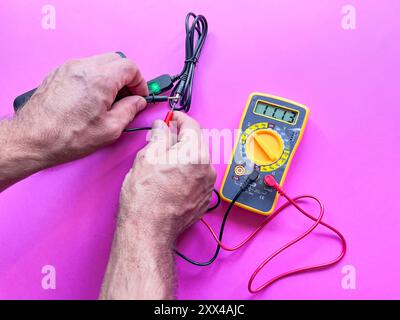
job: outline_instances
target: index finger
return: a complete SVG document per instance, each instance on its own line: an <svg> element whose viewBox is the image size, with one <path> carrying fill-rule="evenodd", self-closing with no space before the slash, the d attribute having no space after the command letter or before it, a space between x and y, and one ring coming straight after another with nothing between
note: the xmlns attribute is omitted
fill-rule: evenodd
<svg viewBox="0 0 400 320"><path fill-rule="evenodd" d="M116 52L109 52L105 53L99 54L84 58L82 59L95 63L99 64L103 64L120 59L121 59L121 55Z"/></svg>
<svg viewBox="0 0 400 320"><path fill-rule="evenodd" d="M183 142L187 138L192 138L194 134L195 135L199 137L203 136L202 135L200 126L198 122L186 114L182 112L178 111L175 111L173 117L173 121L176 121L177 128L179 132L178 137L178 142Z"/></svg>
<svg viewBox="0 0 400 320"><path fill-rule="evenodd" d="M113 80L115 80L118 85L118 90L121 90L125 85L130 90L133 95L148 96L148 86L136 64L133 63L130 59L124 58L118 58L120 59L110 61L110 62L105 64L106 71Z"/></svg>
<svg viewBox="0 0 400 320"><path fill-rule="evenodd" d="M182 112L176 111L174 114L173 120L176 121L177 127L179 131L178 138L178 142L172 148L178 148L178 155L181 162L180 163L210 164L210 157L208 148L208 144L204 142L202 131L200 126L198 122L186 114Z"/></svg>

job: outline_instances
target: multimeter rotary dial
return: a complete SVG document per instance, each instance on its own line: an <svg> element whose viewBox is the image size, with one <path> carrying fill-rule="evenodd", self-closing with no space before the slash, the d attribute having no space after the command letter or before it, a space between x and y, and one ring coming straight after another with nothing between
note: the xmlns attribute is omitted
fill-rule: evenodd
<svg viewBox="0 0 400 320"><path fill-rule="evenodd" d="M265 215L273 214L279 196L276 190L270 188L262 181L267 175L273 175L277 183L282 186L292 158L302 137L303 132L307 122L309 111L307 107L289 100L261 93L252 93L249 97L239 125L240 129L231 158L230 164L227 168L221 188L221 198L245 209ZM260 180L253 183L237 199L237 194L254 170L259 171Z"/></svg>
<svg viewBox="0 0 400 320"><path fill-rule="evenodd" d="M284 135L284 132L279 133L275 130L269 127L268 123L256 123L246 129L241 137L241 146L242 156L250 160L257 165L260 166L260 170L264 172L269 172L277 169L285 163L289 155L289 149L285 147Z"/></svg>

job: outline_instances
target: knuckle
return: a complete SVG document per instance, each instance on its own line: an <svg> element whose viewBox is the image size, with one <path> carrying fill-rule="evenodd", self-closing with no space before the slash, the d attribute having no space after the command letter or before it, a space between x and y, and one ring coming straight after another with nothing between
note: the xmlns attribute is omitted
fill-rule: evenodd
<svg viewBox="0 0 400 320"><path fill-rule="evenodd" d="M72 59L68 61L61 66L63 68L67 70L73 70L77 68L80 64L80 60L76 59Z"/></svg>
<svg viewBox="0 0 400 320"><path fill-rule="evenodd" d="M129 59L121 59L120 62L121 68L123 72L128 74L132 74L138 71L138 68L134 62Z"/></svg>
<svg viewBox="0 0 400 320"><path fill-rule="evenodd" d="M133 106L128 106L124 108L120 108L122 109L122 111L124 118L129 119L133 119L135 115L136 111L135 107Z"/></svg>
<svg viewBox="0 0 400 320"><path fill-rule="evenodd" d="M213 167L215 166L210 165L209 168L210 168L209 171L209 175L211 182L212 180L214 184L215 182L217 177L217 173L215 168Z"/></svg>
<svg viewBox="0 0 400 320"><path fill-rule="evenodd" d="M204 151L202 152L201 152L199 156L199 160L201 164L209 164L210 162L210 156L208 151Z"/></svg>
<svg viewBox="0 0 400 320"><path fill-rule="evenodd" d="M109 134L112 139L117 139L120 135L122 131L120 126L118 122L114 121L110 121L108 125L108 130Z"/></svg>
<svg viewBox="0 0 400 320"><path fill-rule="evenodd" d="M123 60L123 62L124 60L127 66L128 67L132 69L138 70L138 67L136 63L130 59L129 58L121 59Z"/></svg>
<svg viewBox="0 0 400 320"><path fill-rule="evenodd" d="M61 73L68 76L73 79L78 80L80 81L84 79L87 81L90 77L89 78L90 73L87 66L79 60L71 60L65 63L66 64L61 65L59 69Z"/></svg>
<svg viewBox="0 0 400 320"><path fill-rule="evenodd" d="M145 159L146 155L146 149L144 148L140 150L139 150L136 155L136 159L139 161L143 161Z"/></svg>

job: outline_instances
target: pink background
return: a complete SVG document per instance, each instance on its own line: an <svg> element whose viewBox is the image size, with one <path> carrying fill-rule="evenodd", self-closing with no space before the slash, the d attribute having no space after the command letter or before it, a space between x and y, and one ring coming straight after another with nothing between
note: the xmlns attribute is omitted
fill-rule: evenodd
<svg viewBox="0 0 400 320"><path fill-rule="evenodd" d="M206 128L236 128L248 95L254 91L266 92L306 104L311 110L308 126L285 183L288 194L312 193L323 199L327 209L325 220L342 230L348 241L348 254L338 265L326 271L310 273L285 279L258 295L247 293L247 279L265 256L311 224L292 209L281 215L245 249L234 253L223 252L214 265L200 269L177 258L178 282L178 298L312 299L400 298L399 247L400 206L398 200L399 160L397 123L400 115L398 103L400 96L398 85L400 46L399 0L363 0L341 1L297 0L263 1L248 0L156 1L69 1L51 0L57 11L57 30L44 30L41 26L41 9L48 1L18 1L0 1L0 116L11 115L13 97L38 85L48 72L68 59L121 49L137 63L148 80L162 73L178 73L183 65L184 19L188 11L205 14L209 22L209 35L197 70L191 114ZM15 185L0 195L0 298L97 299L110 248L120 186L137 150L144 145L145 132L123 136L117 143L84 159L41 172ZM273 262L261 274L257 283L288 268L318 262L335 256L340 248L337 241L320 228L314 235ZM178 248L194 259L207 259L213 251L215 244L203 226L197 224L180 239ZM233 244L244 238L263 218L235 208L227 228L225 242ZM41 289L41 268L49 263L57 269L57 290ZM341 7L347 4L353 4L357 11L357 30L343 30ZM343 290L341 267L352 264L357 270L357 286L355 290ZM166 105L151 106L135 121L135 125L148 124L166 113ZM216 228L227 204L206 217ZM217 165L219 188L226 165Z"/></svg>

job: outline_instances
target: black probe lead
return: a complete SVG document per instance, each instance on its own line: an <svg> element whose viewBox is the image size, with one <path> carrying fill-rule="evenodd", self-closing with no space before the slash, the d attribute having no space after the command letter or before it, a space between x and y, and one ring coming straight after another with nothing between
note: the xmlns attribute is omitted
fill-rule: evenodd
<svg viewBox="0 0 400 320"><path fill-rule="evenodd" d="M151 127L138 127L136 128L127 128L122 131L127 132L134 132L139 131L150 130L153 128Z"/></svg>
<svg viewBox="0 0 400 320"><path fill-rule="evenodd" d="M176 250L175 249L175 253L183 259L190 263L194 265L203 267L211 265L216 259L218 256L221 248L219 244L218 243L214 253L214 255L208 261L204 262L198 262L193 260ZM219 235L219 240L222 241L225 225L230 212L230 211L237 200L244 190L241 189L235 196L232 201L229 205L224 215L223 219L221 223ZM215 207L207 209L207 212L211 211Z"/></svg>
<svg viewBox="0 0 400 320"><path fill-rule="evenodd" d="M250 185L257 180L259 176L259 172L257 170L253 170L253 172L249 175L247 177L243 184L241 185L240 189L233 198L228 207L224 215L220 228L219 236L218 238L221 243L222 241L223 235L227 219L232 208L242 193L247 190ZM211 265L215 261L219 254L221 248L218 243L215 252L211 259L205 262L198 262L191 259L187 257L181 253L175 249L176 254L186 261L194 265L203 267ZM216 208L219 204L219 201L216 205L208 209L207 212L208 212ZM214 190L217 195L220 201L220 196L218 192Z"/></svg>

